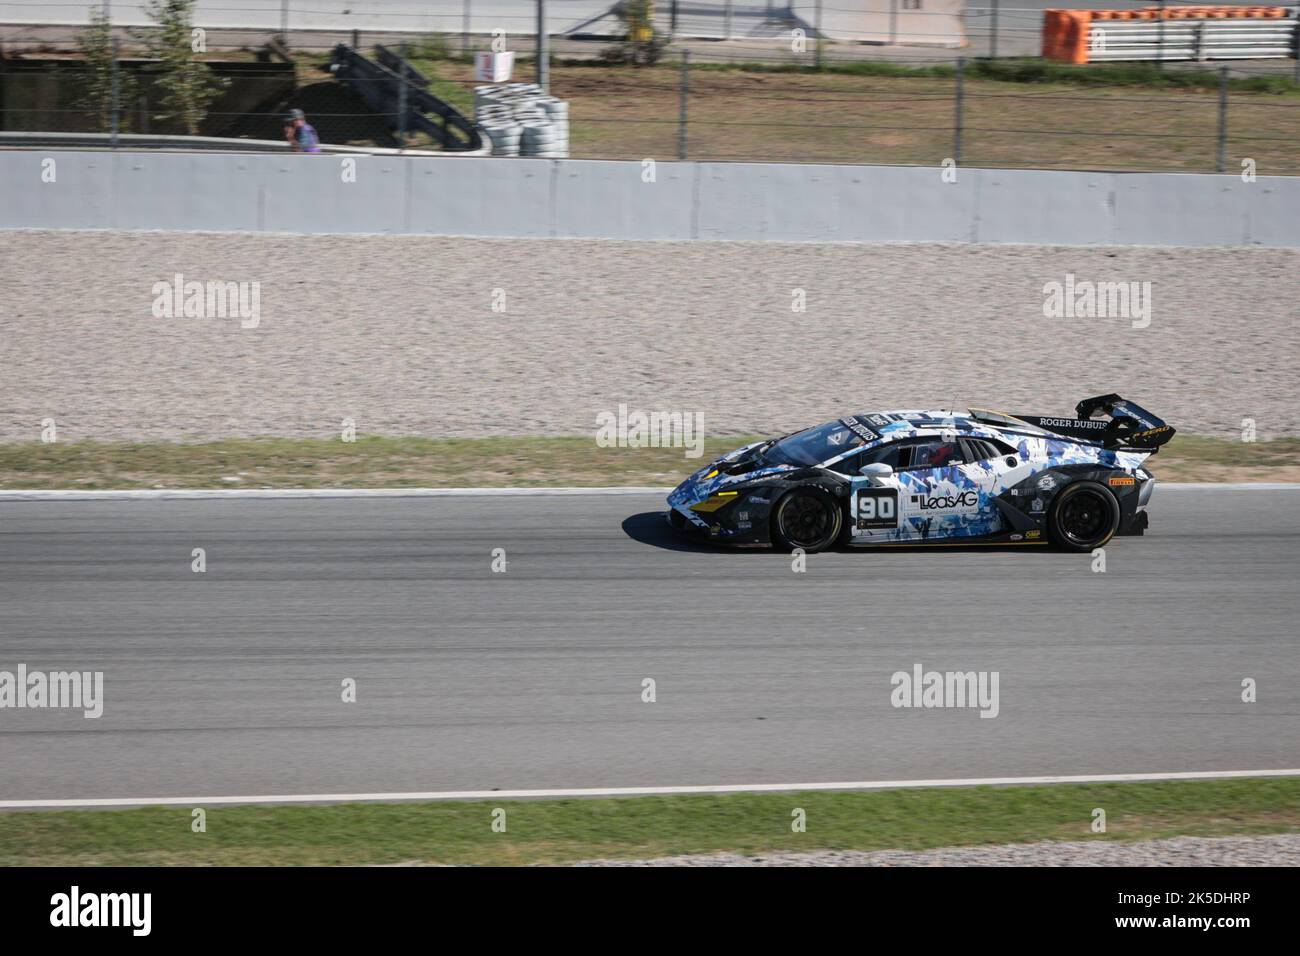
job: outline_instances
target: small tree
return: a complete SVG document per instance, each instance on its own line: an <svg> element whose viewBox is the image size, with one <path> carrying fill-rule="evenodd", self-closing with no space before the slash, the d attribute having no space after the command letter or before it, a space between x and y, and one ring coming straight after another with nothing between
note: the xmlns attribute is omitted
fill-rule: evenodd
<svg viewBox="0 0 1300 956"><path fill-rule="evenodd" d="M144 37L152 58L158 61L158 73L155 84L160 92L161 121L178 121L189 135L196 135L211 103L230 84L227 79L218 76L205 64L195 58L195 36L192 25L194 0L150 0L145 10L158 27Z"/></svg>
<svg viewBox="0 0 1300 956"><path fill-rule="evenodd" d="M623 40L619 45L606 48L601 54L603 61L615 63L630 63L634 65L653 65L660 59L669 42L668 38L654 29L654 0L621 0L613 10L625 29Z"/></svg>
<svg viewBox="0 0 1300 956"><path fill-rule="evenodd" d="M84 69L73 82L73 103L77 109L85 110L93 115L96 127L101 132L111 131L113 107L113 80L115 54L110 21L102 11L91 8L89 26L78 35L77 46L84 60ZM137 87L132 76L119 68L117 72L117 102L119 110L119 129L128 128L131 109L122 105L134 103L137 93Z"/></svg>

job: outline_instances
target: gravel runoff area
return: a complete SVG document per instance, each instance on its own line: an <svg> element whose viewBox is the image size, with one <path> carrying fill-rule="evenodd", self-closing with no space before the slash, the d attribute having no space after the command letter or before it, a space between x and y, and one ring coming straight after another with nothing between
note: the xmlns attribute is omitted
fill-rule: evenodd
<svg viewBox="0 0 1300 956"><path fill-rule="evenodd" d="M1260 440L1300 434L1300 338L1296 331L1300 250L1241 248L1086 248L937 244L825 244L523 240L422 237L0 231L0 442L36 440L44 418L56 420L59 440L194 440L249 436L334 437L349 417L359 433L440 437L594 434L597 414L619 408L701 413L705 435L778 433L858 409L983 405L1023 413L1066 414L1085 396L1116 391L1136 399L1187 432L1236 438L1243 418L1255 418ZM155 285L178 275L187 281L260 282L256 328L233 318L154 318ZM1125 317L1047 318L1044 284L1068 280L1150 284L1150 325Z"/></svg>
<svg viewBox="0 0 1300 956"><path fill-rule="evenodd" d="M867 852L830 850L808 853L718 854L681 856L642 860L596 860L575 864L581 866L914 866L1058 866L1083 867L1130 866L1300 866L1300 833L1262 836L1210 838L1183 837L1137 842L1100 841L1080 842L1042 842L1029 844L944 848L917 852L894 850Z"/></svg>

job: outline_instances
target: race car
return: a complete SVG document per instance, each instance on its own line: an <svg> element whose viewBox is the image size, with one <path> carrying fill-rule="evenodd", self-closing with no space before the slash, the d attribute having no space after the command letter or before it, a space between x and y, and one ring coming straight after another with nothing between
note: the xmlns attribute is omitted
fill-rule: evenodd
<svg viewBox="0 0 1300 956"><path fill-rule="evenodd" d="M1074 417L1013 415L973 408L964 413L944 411L895 411L852 415L781 437L746 445L700 469L669 494L667 518L674 529L713 542L815 552L838 546L903 546L937 544L1053 544L1070 551L1090 551L1106 544L1115 535L1143 535L1155 480L1142 464L1175 434L1175 429L1139 406L1112 393L1079 402Z"/></svg>

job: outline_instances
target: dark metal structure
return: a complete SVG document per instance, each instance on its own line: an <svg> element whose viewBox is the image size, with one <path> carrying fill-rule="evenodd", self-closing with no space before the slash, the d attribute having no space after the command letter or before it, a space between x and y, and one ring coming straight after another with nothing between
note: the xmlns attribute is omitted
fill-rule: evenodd
<svg viewBox="0 0 1300 956"><path fill-rule="evenodd" d="M483 136L478 127L455 108L428 91L428 79L397 53L382 46L377 47L377 62L372 61L346 44L339 43L332 51L330 69L338 79L356 93L372 108L386 117L395 132L423 131L448 151L478 151L484 148Z"/></svg>

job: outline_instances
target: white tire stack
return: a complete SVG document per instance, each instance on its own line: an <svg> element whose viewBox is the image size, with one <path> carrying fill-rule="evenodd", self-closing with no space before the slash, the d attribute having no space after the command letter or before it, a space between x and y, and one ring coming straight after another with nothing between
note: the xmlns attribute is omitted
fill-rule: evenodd
<svg viewBox="0 0 1300 956"><path fill-rule="evenodd" d="M492 145L492 154L502 156L522 156L542 158L566 158L569 154L569 130L568 103L544 93L537 84L513 83L500 86L482 86L475 88L475 120L487 133Z"/></svg>
<svg viewBox="0 0 1300 956"><path fill-rule="evenodd" d="M486 134L491 144L491 151L493 156L520 156L523 127L513 116L511 111L500 105L487 103L476 106L476 121Z"/></svg>

